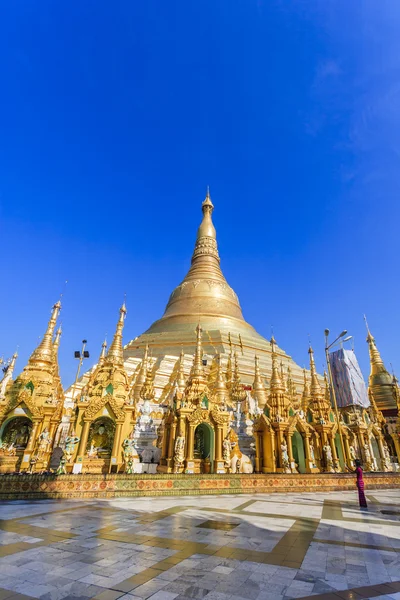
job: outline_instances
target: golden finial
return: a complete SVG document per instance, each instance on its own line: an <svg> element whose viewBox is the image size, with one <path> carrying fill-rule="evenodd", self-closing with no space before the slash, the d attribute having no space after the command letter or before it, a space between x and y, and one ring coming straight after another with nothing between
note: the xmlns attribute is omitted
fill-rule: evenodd
<svg viewBox="0 0 400 600"><path fill-rule="evenodd" d="M107 354L106 361L123 366L123 357L122 334L123 328L127 310L124 302L120 309L120 314L119 319L117 323L116 330L114 337L110 346Z"/></svg>
<svg viewBox="0 0 400 600"><path fill-rule="evenodd" d="M208 191L207 194L202 204L203 219L197 233L197 242L202 238L206 237L216 239L216 231L212 221L212 214L214 207L210 196ZM217 248L215 246L215 256L219 259ZM192 260L196 257L197 243L196 246Z"/></svg>
<svg viewBox="0 0 400 600"><path fill-rule="evenodd" d="M32 354L29 360L30 365L43 362L52 362L54 357L53 338L55 328L61 307L61 303L59 299L53 306L51 316L45 334L37 347Z"/></svg>

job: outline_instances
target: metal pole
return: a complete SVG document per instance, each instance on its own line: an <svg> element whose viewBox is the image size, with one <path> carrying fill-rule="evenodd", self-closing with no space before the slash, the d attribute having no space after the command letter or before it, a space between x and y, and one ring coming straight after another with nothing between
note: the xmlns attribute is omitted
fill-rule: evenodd
<svg viewBox="0 0 400 600"><path fill-rule="evenodd" d="M79 359L78 366L74 383L72 387L72 401L74 401L74 396L76 388L77 383L79 378L80 370L82 366L84 358L84 352L87 342L87 340L83 340L82 343L82 348ZM69 434L71 433L71 429L73 424L73 422L71 422L69 428Z"/></svg>

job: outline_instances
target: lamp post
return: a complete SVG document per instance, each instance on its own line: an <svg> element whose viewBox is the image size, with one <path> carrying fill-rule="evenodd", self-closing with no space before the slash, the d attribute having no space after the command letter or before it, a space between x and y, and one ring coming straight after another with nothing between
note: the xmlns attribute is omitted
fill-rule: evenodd
<svg viewBox="0 0 400 600"><path fill-rule="evenodd" d="M343 441L342 431L340 421L336 396L335 390L333 382L332 372L330 362L329 354L329 350L340 340L343 342L347 341L353 337L349 336L344 339L341 339L347 334L347 330L343 330L337 338L330 344L328 344L328 338L330 331L329 329L325 329L324 333L325 335L325 348L326 360L328 368L329 381L333 399L335 412L338 425L338 429L342 451L342 454L345 467L346 467L346 458L345 449Z"/></svg>
<svg viewBox="0 0 400 600"><path fill-rule="evenodd" d="M89 353L86 349L87 340L85 338L82 342L82 347L81 351L74 351L74 358L79 360L75 379L74 383L72 387L72 402L74 402L74 396L81 368L84 360L90 357ZM72 421L69 428L71 432L71 430L73 423Z"/></svg>

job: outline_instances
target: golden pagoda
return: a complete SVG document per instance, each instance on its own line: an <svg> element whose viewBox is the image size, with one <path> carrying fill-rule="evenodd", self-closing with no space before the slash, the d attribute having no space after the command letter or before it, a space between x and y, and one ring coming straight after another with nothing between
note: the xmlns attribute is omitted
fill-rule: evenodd
<svg viewBox="0 0 400 600"><path fill-rule="evenodd" d="M393 384L393 378L387 370L384 364L379 351L376 345L375 339L372 335L367 325L368 336L367 334L367 341L369 349L370 363L370 372L368 386L368 393L370 400L372 396L378 408L382 411L384 415L392 415L397 414L398 407L397 406L395 388Z"/></svg>
<svg viewBox="0 0 400 600"><path fill-rule="evenodd" d="M212 221L214 206L208 191L202 206L203 218L198 230L190 268L184 279L172 292L162 318L153 323L146 332L129 342L124 348L125 367L130 374L136 373L146 347L150 346L158 368L154 372L155 397L163 402L165 398L165 393L172 385L181 351L184 351L184 365L189 365L196 349L196 328L200 319L202 328L202 346L207 364L205 368L208 378L213 357L219 353L227 372L227 384L229 389L231 381L235 348L240 350L238 357L238 373L243 384L251 386L253 382L254 364L254 355L258 357L260 369L268 377L272 374L271 343L263 337L244 319L237 295L225 279L221 268L215 228ZM284 351L276 346L275 350L278 357L291 367L294 385L302 385L302 370ZM189 375L186 369L185 378Z"/></svg>
<svg viewBox="0 0 400 600"><path fill-rule="evenodd" d="M55 340L53 340L54 333L61 306L60 300L53 307L50 319L45 334L37 347L33 352L22 372L15 380L9 380L0 401L0 437L1 441L0 472L47 470L51 454L56 430L61 420L64 402L64 394L59 374L58 361L58 349L62 330L57 331ZM14 361L10 374L13 372Z"/></svg>
<svg viewBox="0 0 400 600"><path fill-rule="evenodd" d="M135 405L130 402L131 388L131 381L125 369L124 364L122 338L126 308L124 303L120 310L120 314L114 337L106 354L106 345L103 343L99 361L96 368L91 372L88 381L81 391L77 404L75 420L71 424L71 434L66 441L72 446L67 453L68 457L68 463L67 470L76 473L84 472L89 473L98 473L117 472L127 467L124 455L124 448L128 443L135 424Z"/></svg>

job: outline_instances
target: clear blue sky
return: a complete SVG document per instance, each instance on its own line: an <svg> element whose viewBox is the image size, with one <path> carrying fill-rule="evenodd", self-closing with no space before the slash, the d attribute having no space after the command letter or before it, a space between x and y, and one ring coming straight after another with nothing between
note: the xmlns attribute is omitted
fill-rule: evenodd
<svg viewBox="0 0 400 600"><path fill-rule="evenodd" d="M142 332L162 313L170 292L187 271L206 187L210 186L224 274L239 296L246 319L269 338L272 324L279 344L301 365L307 362L308 334L315 348L317 365L322 371L324 327L335 333L346 327L355 337L355 348L365 375L369 372L363 315L365 311L384 359L400 372L399 344L400 51L400 3L393 1L304 0L98 1L72 2L5 0L0 6L0 240L1 246L0 353L9 356L19 344L20 370L44 331L51 307L68 281L63 300L62 322L64 331L60 353L63 384L70 384L76 368L72 353L86 336L94 361L105 333L112 334L123 297L127 293L126 342Z"/></svg>

